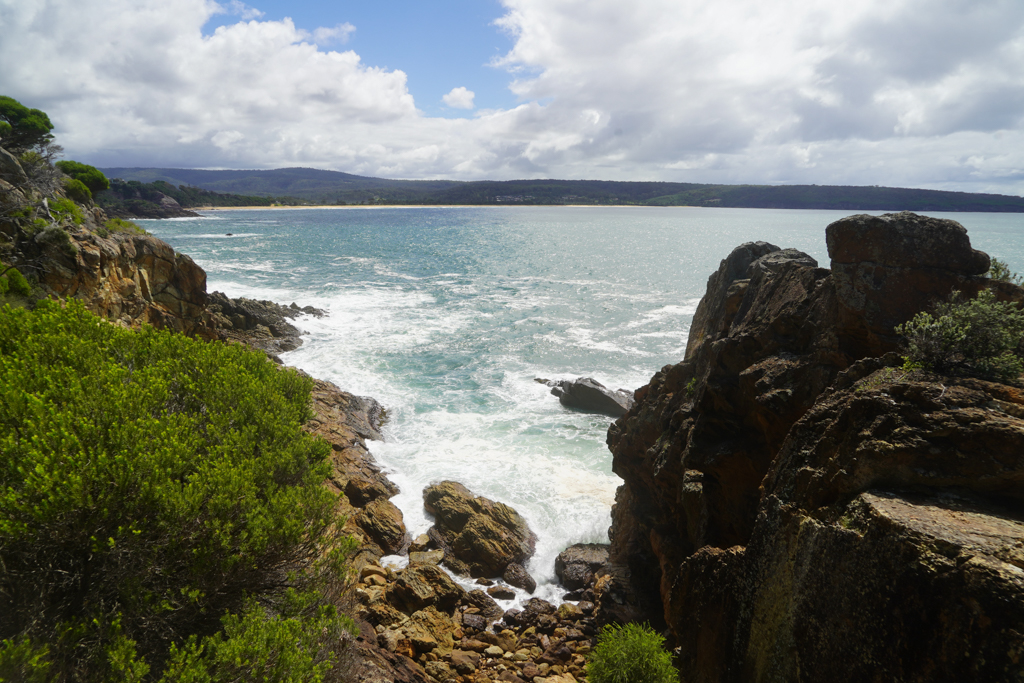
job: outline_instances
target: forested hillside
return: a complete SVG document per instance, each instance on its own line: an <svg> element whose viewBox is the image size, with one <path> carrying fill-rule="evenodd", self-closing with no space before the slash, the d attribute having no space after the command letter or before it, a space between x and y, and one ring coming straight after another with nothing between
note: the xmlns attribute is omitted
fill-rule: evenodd
<svg viewBox="0 0 1024 683"><path fill-rule="evenodd" d="M288 197L313 203L334 204L568 205L579 204L847 210L1024 212L1024 198L1015 196L890 187L802 185L732 185L659 182L630 182L587 180L529 180L461 182L442 180L419 181L373 178L332 171L302 168L245 171L141 168L102 168L110 178L197 188L220 193L264 197ZM249 205L263 205L255 200Z"/></svg>

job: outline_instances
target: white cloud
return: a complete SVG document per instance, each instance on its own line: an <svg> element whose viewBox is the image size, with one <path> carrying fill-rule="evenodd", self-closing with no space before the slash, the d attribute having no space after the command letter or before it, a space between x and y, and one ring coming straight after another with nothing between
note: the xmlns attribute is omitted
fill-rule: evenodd
<svg viewBox="0 0 1024 683"><path fill-rule="evenodd" d="M315 42L319 45L327 45L336 43L343 44L347 42L350 36L356 29L355 25L345 22L329 28L325 27L319 27L312 32L312 36Z"/></svg>
<svg viewBox="0 0 1024 683"><path fill-rule="evenodd" d="M465 109L474 109L474 103L475 93L464 87L456 87L442 97L444 104L452 108Z"/></svg>
<svg viewBox="0 0 1024 683"><path fill-rule="evenodd" d="M204 23L226 7L207 0L0 0L0 91L49 112L69 156L100 165L163 165L221 167L317 166L376 176L481 178L550 177L709 182L789 182L923 186L1024 193L1024 4L1016 0L753 0L635 0L589 0L583 12L579 0L506 0L499 28L514 36L514 47L499 60L522 104L511 109L479 111L473 119L432 118L417 110L403 72L366 65L355 52L326 50L328 43L343 43L354 29L349 23L303 32L290 21L248 20L202 35ZM474 108L473 92L457 87L442 98L448 107ZM251 7L233 2L227 8L244 19Z"/></svg>
<svg viewBox="0 0 1024 683"><path fill-rule="evenodd" d="M263 17L265 13L244 3L239 0L230 0L225 9L224 6L218 11L240 17L242 20L247 21Z"/></svg>

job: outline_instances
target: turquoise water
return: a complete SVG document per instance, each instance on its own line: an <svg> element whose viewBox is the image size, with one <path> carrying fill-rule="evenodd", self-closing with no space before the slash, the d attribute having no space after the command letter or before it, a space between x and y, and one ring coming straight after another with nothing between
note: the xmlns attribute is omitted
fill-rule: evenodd
<svg viewBox="0 0 1024 683"><path fill-rule="evenodd" d="M196 219L140 222L149 230L192 258L207 271L210 291L325 308L330 316L298 320L306 343L282 360L357 394L373 396L388 409L387 442L371 444L371 450L403 491L396 499L414 536L431 524L422 509L421 490L432 481L455 478L477 493L510 504L523 514L541 539L530 568L544 597L557 597L552 563L557 552L574 542L604 542L617 481L604 440L610 419L567 411L535 378L559 379L590 375L611 388L641 387L657 369L682 359L691 318L710 274L735 245L756 239L806 251L827 268L824 226L852 212L615 207L460 207L233 211L214 211ZM974 246L1006 260L1014 270L1024 271L1024 216L1013 214L932 214L958 220L968 228Z"/></svg>

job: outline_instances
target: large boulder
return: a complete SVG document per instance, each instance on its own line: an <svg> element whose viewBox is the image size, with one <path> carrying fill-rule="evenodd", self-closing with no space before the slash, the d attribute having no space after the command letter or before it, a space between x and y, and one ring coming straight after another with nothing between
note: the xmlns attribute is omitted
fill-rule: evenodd
<svg viewBox="0 0 1024 683"><path fill-rule="evenodd" d="M501 577L510 563L522 563L534 553L536 537L522 517L512 508L504 504L476 496L462 485L452 481L445 481L426 487L423 492L425 509L436 517L431 536L438 539L445 554L445 564L455 571L480 578Z"/></svg>
<svg viewBox="0 0 1024 683"><path fill-rule="evenodd" d="M749 278L747 272L751 264L763 256L781 249L777 246L763 241L744 243L734 249L720 264L719 269L710 275L706 287L706 292L698 305L691 323L685 358L694 356L705 340L712 341L720 337L727 331L723 326L728 324L737 310Z"/></svg>
<svg viewBox="0 0 1024 683"><path fill-rule="evenodd" d="M23 168L17 158L5 149L0 148L0 180L4 180L16 188L22 187L28 184L29 180Z"/></svg>
<svg viewBox="0 0 1024 683"><path fill-rule="evenodd" d="M503 580L510 585L525 590L531 594L536 590L536 582L521 563L509 563L502 575Z"/></svg>
<svg viewBox="0 0 1024 683"><path fill-rule="evenodd" d="M857 356L870 355L872 349L881 345L890 346L897 342L892 328L909 320L918 312L926 309L937 299L945 299L955 288L972 297L987 282L981 278L991 265L988 255L972 248L965 228L955 221L902 212L880 216L854 215L832 223L826 229L826 241L831 262L832 277L839 304L839 330L844 350Z"/></svg>
<svg viewBox="0 0 1024 683"><path fill-rule="evenodd" d="M555 573L564 587L570 590L584 588L593 581L595 573L608 562L609 546L605 544L576 544L559 553L555 561Z"/></svg>
<svg viewBox="0 0 1024 683"><path fill-rule="evenodd" d="M359 511L354 520L355 524L365 533L368 538L379 546L387 554L393 554L401 550L407 539L407 535L402 513L399 508L385 498L381 497L371 501Z"/></svg>
<svg viewBox="0 0 1024 683"><path fill-rule="evenodd" d="M845 388L825 394L791 432L764 483L762 513L740 563L744 577L733 584L736 620L727 625L735 650L723 652L725 661L742 661L731 680L794 680L804 671L828 671L828 681L852 682L868 679L990 681L1020 678L1024 651L1024 518L1020 514L1024 491L1024 393L1019 388L976 380L907 373L898 368L881 368ZM700 652L708 636L691 631L687 652ZM687 610L686 621L702 624L703 612ZM777 599L790 596L782 610Z"/></svg>
<svg viewBox="0 0 1024 683"><path fill-rule="evenodd" d="M420 610L432 606L444 612L451 612L459 602L466 598L466 592L452 580L444 570L432 564L417 564L406 568L399 573L397 579L388 589L388 597L389 601L409 612Z"/></svg>
<svg viewBox="0 0 1024 683"><path fill-rule="evenodd" d="M633 392L623 389L611 390L592 378L581 377L573 380L548 381L540 380L552 387L551 393L559 398L559 402L564 406L579 411L606 415L617 418L626 413L633 404Z"/></svg>

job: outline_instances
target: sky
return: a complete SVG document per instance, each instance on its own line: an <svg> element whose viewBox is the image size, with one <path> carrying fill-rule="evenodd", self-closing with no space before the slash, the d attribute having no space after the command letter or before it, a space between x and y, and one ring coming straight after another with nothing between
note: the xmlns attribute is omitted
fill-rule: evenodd
<svg viewBox="0 0 1024 683"><path fill-rule="evenodd" d="M0 0L0 92L49 114L66 157L103 167L273 168L303 166L388 178L510 179L548 178L776 184L880 185L1024 195L1024 2L1017 0L461 0L412 1L290 0Z"/></svg>

